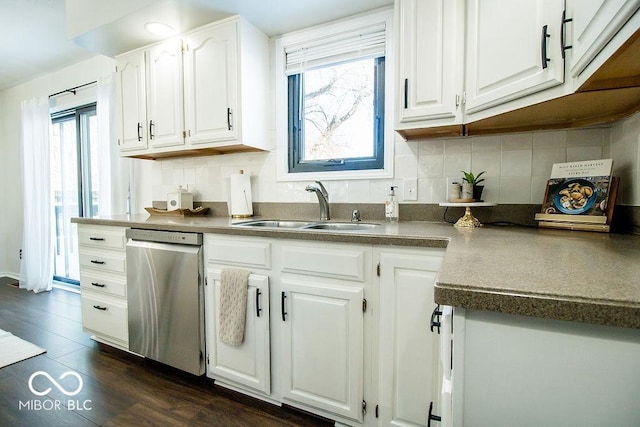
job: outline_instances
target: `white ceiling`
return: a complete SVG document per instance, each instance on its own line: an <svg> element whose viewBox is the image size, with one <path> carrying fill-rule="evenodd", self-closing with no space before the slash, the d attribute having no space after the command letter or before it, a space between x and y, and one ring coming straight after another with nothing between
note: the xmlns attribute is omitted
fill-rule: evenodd
<svg viewBox="0 0 640 427"><path fill-rule="evenodd" d="M270 36L277 35L392 4L393 0L168 0L137 1L141 8L131 13L131 2L111 0L107 4L115 7L128 5L126 12L110 11L111 22L104 22L92 29L82 28L83 34L77 33L78 24L67 29L65 3L71 8L90 0L17 0L0 0L0 91L87 59L99 53L111 56L156 41L148 35L133 28L140 28L151 18L170 15L179 30L184 31L232 14L240 14ZM93 10L93 16L86 16L82 23L93 22L107 15ZM83 10L75 13L76 18L92 12ZM106 4L105 0L92 0L97 4ZM67 39L67 31L75 38Z"/></svg>

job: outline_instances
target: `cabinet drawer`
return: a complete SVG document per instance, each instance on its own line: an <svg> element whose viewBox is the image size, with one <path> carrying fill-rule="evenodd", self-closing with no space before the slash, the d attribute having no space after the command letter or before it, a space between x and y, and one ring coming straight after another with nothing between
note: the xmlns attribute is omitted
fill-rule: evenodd
<svg viewBox="0 0 640 427"><path fill-rule="evenodd" d="M81 269L87 268L115 273L124 274L126 270L125 254L111 253L104 251L87 250L79 249L79 255L80 265Z"/></svg>
<svg viewBox="0 0 640 427"><path fill-rule="evenodd" d="M128 341L127 306L124 301L104 296L98 296L89 292L83 292L81 300L82 318L83 328L91 331L99 335L103 335L127 343Z"/></svg>
<svg viewBox="0 0 640 427"><path fill-rule="evenodd" d="M125 232L123 228L107 227L87 227L81 226L78 231L79 237L79 244L83 246L89 246L99 248L124 250L126 242Z"/></svg>
<svg viewBox="0 0 640 427"><path fill-rule="evenodd" d="M271 269L271 243L260 241L245 241L237 239L229 240L210 238L206 238L207 258L209 263L227 264L266 269Z"/></svg>
<svg viewBox="0 0 640 427"><path fill-rule="evenodd" d="M116 296L125 297L126 295L126 281L124 277L112 276L105 273L103 274L96 274L97 272L88 271L84 268L80 274L80 285L83 290L96 291Z"/></svg>
<svg viewBox="0 0 640 427"><path fill-rule="evenodd" d="M291 245L284 245L281 250L282 260L282 272L287 273L294 273L347 280L363 282L365 277L365 251L357 249L340 249L333 247L327 247L323 248Z"/></svg>

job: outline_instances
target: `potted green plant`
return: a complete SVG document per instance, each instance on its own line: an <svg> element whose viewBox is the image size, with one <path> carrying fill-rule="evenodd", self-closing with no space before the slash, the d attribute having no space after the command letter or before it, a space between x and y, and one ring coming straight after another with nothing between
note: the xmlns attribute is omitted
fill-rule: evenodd
<svg viewBox="0 0 640 427"><path fill-rule="evenodd" d="M484 181L484 178L479 178L487 171L483 171L475 175L471 172L462 171L463 175L463 181L469 184L472 188L472 196L474 201L481 201L484 186L479 184Z"/></svg>

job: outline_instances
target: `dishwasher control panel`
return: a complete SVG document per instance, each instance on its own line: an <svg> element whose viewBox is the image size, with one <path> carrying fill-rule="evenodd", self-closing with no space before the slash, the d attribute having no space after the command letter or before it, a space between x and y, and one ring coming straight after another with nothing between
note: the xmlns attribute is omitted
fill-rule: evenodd
<svg viewBox="0 0 640 427"><path fill-rule="evenodd" d="M126 237L133 240L166 243L189 245L202 245L202 233L193 233L173 231L167 231L147 229L140 229L132 228L126 230Z"/></svg>

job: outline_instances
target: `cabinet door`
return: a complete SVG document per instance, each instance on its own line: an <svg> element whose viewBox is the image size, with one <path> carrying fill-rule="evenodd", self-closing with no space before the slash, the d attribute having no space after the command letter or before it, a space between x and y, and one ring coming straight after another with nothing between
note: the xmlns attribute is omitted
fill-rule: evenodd
<svg viewBox="0 0 640 427"><path fill-rule="evenodd" d="M408 254L381 253L380 258L381 273L380 284L380 411L381 426L416 426L427 425L430 402L438 401L439 380L438 376L439 354L439 334L430 331L430 318L435 306L433 299L433 285L440 267L442 256L424 256Z"/></svg>
<svg viewBox="0 0 640 427"><path fill-rule="evenodd" d="M152 147L159 147L180 145L184 144L183 127L184 116L183 111L183 74L182 45L181 40L173 40L151 48L148 52L147 61L148 76L147 95L147 103L148 133L149 142Z"/></svg>
<svg viewBox="0 0 640 427"><path fill-rule="evenodd" d="M364 318L362 309L363 291L362 287L335 286L283 279L282 286L280 314L283 321L282 359L285 387L285 398L362 422L363 380L363 328Z"/></svg>
<svg viewBox="0 0 640 427"><path fill-rule="evenodd" d="M522 97L564 83L564 67L560 44L560 37L562 14L564 7L564 0L526 0L516 1L494 0L467 0L466 113L472 113Z"/></svg>
<svg viewBox="0 0 640 427"><path fill-rule="evenodd" d="M399 9L398 48L398 86L396 103L398 114L397 120L401 123L409 123L420 120L448 119L447 124L460 123L462 119L461 109L459 108L463 81L463 5L461 0L401 0L398 4Z"/></svg>
<svg viewBox="0 0 640 427"><path fill-rule="evenodd" d="M120 57L117 61L117 76L118 90L121 103L120 118L121 125L119 143L121 151L141 150L147 148L146 105L145 72L145 56L143 51L138 51Z"/></svg>
<svg viewBox="0 0 640 427"><path fill-rule="evenodd" d="M567 24L572 37L568 37L568 42L572 47L569 53L569 69L572 76L578 76L624 24L640 7L640 1L636 0L567 0L567 18L573 20Z"/></svg>
<svg viewBox="0 0 640 427"><path fill-rule="evenodd" d="M187 49L185 53L185 86L186 94L185 101L187 132L191 144L207 143L228 140L237 138L236 122L240 119L235 115L240 113L237 108L238 88L238 44L237 22L232 22L203 30L190 35L187 41Z"/></svg>
<svg viewBox="0 0 640 427"><path fill-rule="evenodd" d="M218 337L219 322L220 286L220 269L209 269L205 299L206 303L206 327L208 354L208 376L217 379L226 380L269 395L271 391L270 354L269 312L269 280L267 276L253 274L249 276L247 308L244 341L240 346L234 346L221 342Z"/></svg>

